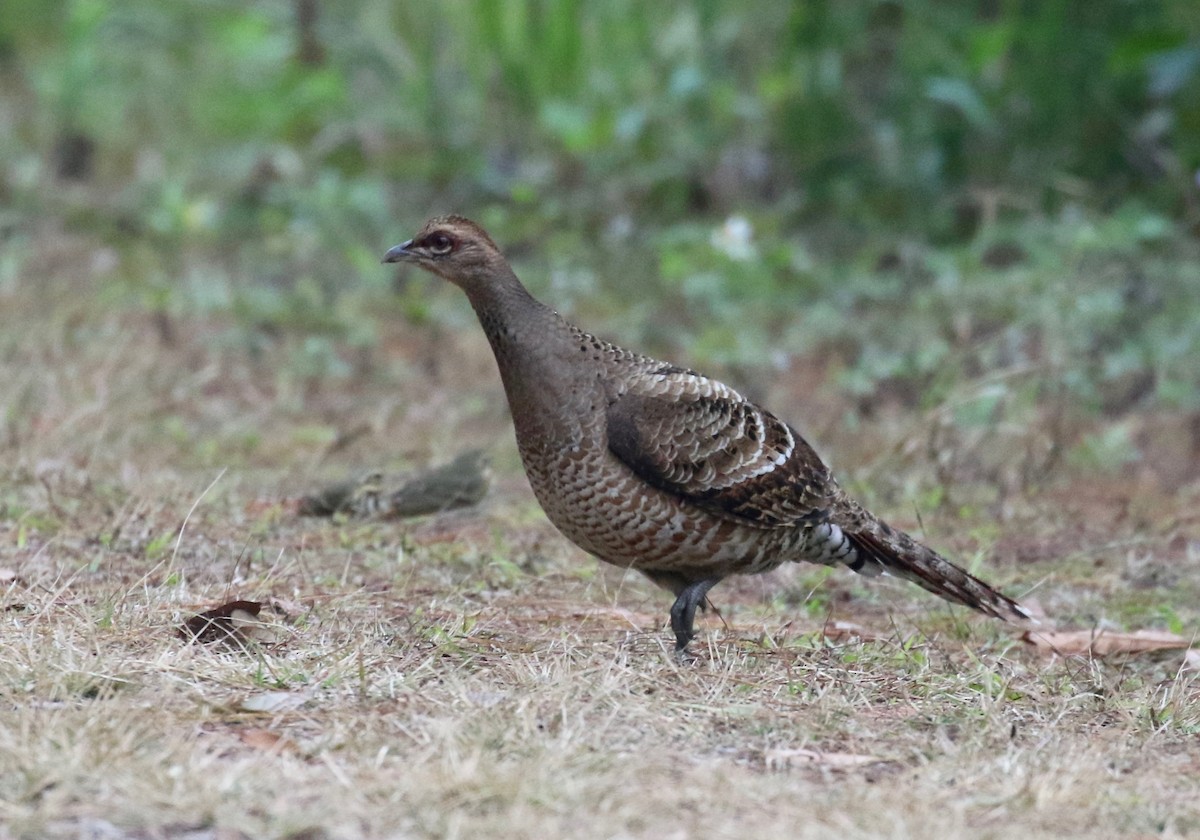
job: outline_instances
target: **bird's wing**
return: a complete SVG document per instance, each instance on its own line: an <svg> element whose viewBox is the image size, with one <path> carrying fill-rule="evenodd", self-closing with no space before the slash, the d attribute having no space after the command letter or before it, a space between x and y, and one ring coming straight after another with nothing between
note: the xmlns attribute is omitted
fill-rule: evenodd
<svg viewBox="0 0 1200 840"><path fill-rule="evenodd" d="M608 449L647 483L680 496L712 512L750 524L771 528L825 520L838 489L828 470L806 441L785 423L721 383L686 370L664 365L628 379L622 392L611 400L607 412Z"/></svg>

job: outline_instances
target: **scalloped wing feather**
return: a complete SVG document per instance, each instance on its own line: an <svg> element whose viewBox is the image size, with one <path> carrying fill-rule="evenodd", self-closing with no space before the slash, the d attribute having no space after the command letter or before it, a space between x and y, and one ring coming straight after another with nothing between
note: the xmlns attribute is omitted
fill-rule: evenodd
<svg viewBox="0 0 1200 840"><path fill-rule="evenodd" d="M607 415L609 450L649 484L681 496L710 511L761 527L785 527L824 519L840 490L813 449L788 425L724 384L695 373L669 365L626 379L626 389L609 405Z"/></svg>

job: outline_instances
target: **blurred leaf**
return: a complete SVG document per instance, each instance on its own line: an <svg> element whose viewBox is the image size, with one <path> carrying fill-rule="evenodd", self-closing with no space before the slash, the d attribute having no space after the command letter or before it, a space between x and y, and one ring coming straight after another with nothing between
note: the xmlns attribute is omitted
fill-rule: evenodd
<svg viewBox="0 0 1200 840"><path fill-rule="evenodd" d="M940 77L927 80L925 90L926 94L932 101L947 105L955 109L974 127L984 129L990 128L993 122L992 118L982 100L967 80L959 78Z"/></svg>
<svg viewBox="0 0 1200 840"><path fill-rule="evenodd" d="M1086 435L1083 440L1069 455L1069 459L1074 465L1109 471L1114 470L1137 459L1138 453L1132 439L1128 424L1116 424L1096 433Z"/></svg>
<svg viewBox="0 0 1200 840"><path fill-rule="evenodd" d="M1153 96L1162 97L1172 96L1181 90L1196 77L1200 67L1200 45L1194 44L1173 50L1165 51L1152 56L1147 61L1148 79L1148 89Z"/></svg>
<svg viewBox="0 0 1200 840"><path fill-rule="evenodd" d="M1103 630L1083 630L1079 631L1028 631L1023 638L1040 652L1047 654L1066 655L1087 655L1101 657L1124 653L1133 654L1188 648L1194 640L1165 631L1141 630L1130 632L1119 632Z"/></svg>
<svg viewBox="0 0 1200 840"><path fill-rule="evenodd" d="M238 737L244 744L254 749L276 754L284 753L293 754L298 754L300 750L297 744L288 737L267 729L253 727L239 730ZM250 711L259 711L254 709Z"/></svg>
<svg viewBox="0 0 1200 840"><path fill-rule="evenodd" d="M276 713L298 709L313 698L309 692L275 691L270 691L251 695L243 699L238 705L239 710L268 713Z"/></svg>
<svg viewBox="0 0 1200 840"><path fill-rule="evenodd" d="M593 133L593 122L585 107L562 101L552 100L543 105L540 112L541 122L555 137L561 141L567 150L577 153L583 152L596 145Z"/></svg>

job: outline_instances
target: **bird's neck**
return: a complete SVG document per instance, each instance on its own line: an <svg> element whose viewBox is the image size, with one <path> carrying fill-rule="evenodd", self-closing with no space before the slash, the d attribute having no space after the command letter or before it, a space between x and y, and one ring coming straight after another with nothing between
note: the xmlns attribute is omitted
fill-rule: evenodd
<svg viewBox="0 0 1200 840"><path fill-rule="evenodd" d="M465 289L494 352L519 437L529 441L551 441L574 435L578 423L573 401L586 398L576 386L576 379L582 372L576 357L580 355L578 342L573 340L571 328L558 314L535 299L511 272L502 277L494 277L485 286Z"/></svg>
<svg viewBox="0 0 1200 840"><path fill-rule="evenodd" d="M533 297L507 265L486 282L463 287L499 362L502 354L507 356L524 345L536 342L539 333L558 317L554 312Z"/></svg>

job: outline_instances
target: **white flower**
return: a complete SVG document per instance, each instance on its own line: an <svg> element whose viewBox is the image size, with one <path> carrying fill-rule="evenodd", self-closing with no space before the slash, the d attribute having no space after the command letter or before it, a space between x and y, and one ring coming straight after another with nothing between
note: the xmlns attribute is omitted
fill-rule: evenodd
<svg viewBox="0 0 1200 840"><path fill-rule="evenodd" d="M721 226L713 230L710 239L712 246L732 259L742 261L752 259L756 254L752 240L753 236L753 229L748 219L740 215L732 215L726 219Z"/></svg>

